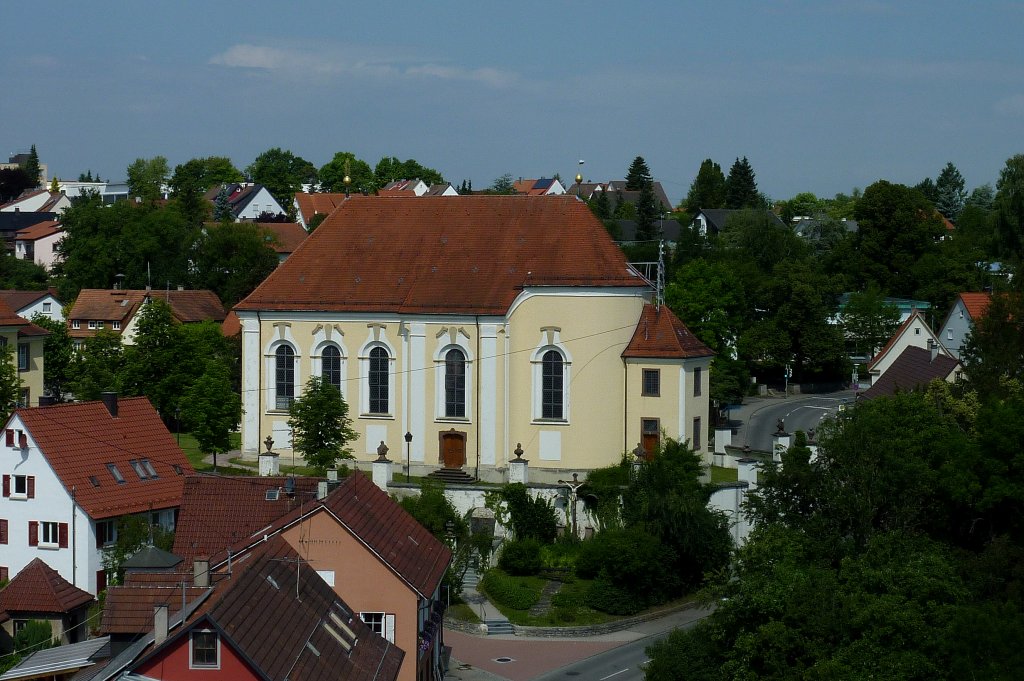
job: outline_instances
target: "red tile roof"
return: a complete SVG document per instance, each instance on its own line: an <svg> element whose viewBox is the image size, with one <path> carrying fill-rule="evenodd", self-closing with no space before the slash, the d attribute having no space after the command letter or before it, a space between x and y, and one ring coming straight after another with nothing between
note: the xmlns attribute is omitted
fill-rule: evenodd
<svg viewBox="0 0 1024 681"><path fill-rule="evenodd" d="M15 290L0 290L0 299L8 304L15 312L47 296L52 295L56 299L56 290L54 289L39 291ZM60 305L59 301L56 302Z"/></svg>
<svg viewBox="0 0 1024 681"><path fill-rule="evenodd" d="M272 235L275 240L271 245L276 252L287 254L293 253L310 234L298 223L256 223L258 228Z"/></svg>
<svg viewBox="0 0 1024 681"><path fill-rule="evenodd" d="M224 336L229 338L238 335L241 331L241 324L240 320L234 311L230 311L226 316L224 321L221 326L221 331Z"/></svg>
<svg viewBox="0 0 1024 681"><path fill-rule="evenodd" d="M623 352L621 357L632 358L678 358L682 359L713 356L714 352L693 335L689 330L667 306L662 305L658 311L654 305L647 303L644 308L632 338Z"/></svg>
<svg viewBox="0 0 1024 681"><path fill-rule="evenodd" d="M346 196L344 193L317 193L313 194L301 192L295 194L295 198L300 212L307 226L317 213L325 215L329 215L345 200Z"/></svg>
<svg viewBox="0 0 1024 681"><path fill-rule="evenodd" d="M167 604L170 618L181 610L183 591L181 585L182 577L187 582L191 581L191 575L176 574L178 583L158 586L112 586L107 588L100 631L102 635L117 634L145 634L154 627L154 605ZM209 589L191 586L185 586L184 595L189 604Z"/></svg>
<svg viewBox="0 0 1024 681"><path fill-rule="evenodd" d="M121 322L122 331L132 316L137 312L147 296L167 302L175 319L183 323L206 321L222 322L227 314L216 294L208 290L129 290L82 289L68 316L68 320ZM94 331L82 329L71 330L72 335L76 337L94 335Z"/></svg>
<svg viewBox="0 0 1024 681"><path fill-rule="evenodd" d="M172 553L182 557L188 565L198 555L212 556L220 554L236 543L244 541L303 504L308 507L315 495L319 478L295 478L296 494L292 499L282 492L288 477L226 477L211 475L196 475L185 478ZM277 500L267 501L267 490L279 490Z"/></svg>
<svg viewBox="0 0 1024 681"><path fill-rule="evenodd" d="M0 297L0 327L24 327L30 325L29 321L18 315L8 302L4 299Z"/></svg>
<svg viewBox="0 0 1024 681"><path fill-rule="evenodd" d="M112 417L103 402L99 401L16 409L15 415L19 417L38 448L67 490L75 489L75 501L94 519L117 517L123 514L178 507L181 500L184 475L193 473L193 468L146 397L119 399L117 417ZM130 462L147 459L157 474L156 478L141 479ZM125 482L118 483L108 465L114 465Z"/></svg>
<svg viewBox="0 0 1024 681"><path fill-rule="evenodd" d="M15 235L15 240L36 240L54 235L62 231L61 223L57 221L44 221L39 223L18 231Z"/></svg>
<svg viewBox="0 0 1024 681"><path fill-rule="evenodd" d="M22 569L0 592L0 622L8 619L12 613L44 613L65 614L94 601L92 595L72 585L39 558L35 558Z"/></svg>
<svg viewBox="0 0 1024 681"><path fill-rule="evenodd" d="M536 197L502 196L387 198L355 196L346 201L312 233L305 243L249 296L236 306L236 310L293 310L411 313L504 314L524 287L617 287L646 288L646 284L630 267L600 221L575 197Z"/></svg>
<svg viewBox="0 0 1024 681"><path fill-rule="evenodd" d="M986 292L962 292L959 296L972 320L976 321L984 315L991 301L991 294Z"/></svg>

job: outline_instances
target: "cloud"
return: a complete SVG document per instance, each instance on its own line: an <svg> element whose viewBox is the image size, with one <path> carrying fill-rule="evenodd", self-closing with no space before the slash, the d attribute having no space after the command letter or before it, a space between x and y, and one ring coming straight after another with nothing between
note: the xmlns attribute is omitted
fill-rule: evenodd
<svg viewBox="0 0 1024 681"><path fill-rule="evenodd" d="M1024 94L1017 94L997 101L994 105L994 109L997 114L1014 117L1024 116Z"/></svg>
<svg viewBox="0 0 1024 681"><path fill-rule="evenodd" d="M432 63L409 65L400 63L396 58L385 56L376 57L370 56L350 57L347 53L356 50L327 49L315 52L305 50L246 44L237 44L209 59L209 64L218 66L259 70L292 78L302 75L328 76L343 75L357 77L386 78L401 78L460 81L478 83L497 88L507 87L518 80L518 76L511 72L486 67L468 68Z"/></svg>

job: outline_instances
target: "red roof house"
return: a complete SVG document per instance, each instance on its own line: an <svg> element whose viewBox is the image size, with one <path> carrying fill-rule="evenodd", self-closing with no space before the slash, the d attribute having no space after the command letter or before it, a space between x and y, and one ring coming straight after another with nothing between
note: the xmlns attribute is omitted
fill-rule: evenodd
<svg viewBox="0 0 1024 681"><path fill-rule="evenodd" d="M28 620L47 620L51 625L54 638L64 644L86 640L88 633L85 624L88 608L95 601L92 595L72 585L39 558L35 558L18 573L0 592L0 650L10 650L14 635Z"/></svg>

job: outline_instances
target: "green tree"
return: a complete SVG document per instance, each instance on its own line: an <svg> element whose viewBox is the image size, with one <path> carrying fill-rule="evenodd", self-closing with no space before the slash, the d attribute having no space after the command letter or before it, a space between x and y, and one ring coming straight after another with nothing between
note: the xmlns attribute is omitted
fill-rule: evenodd
<svg viewBox="0 0 1024 681"><path fill-rule="evenodd" d="M991 184L986 183L974 189L964 203L968 206L974 206L982 209L989 210L993 208L994 204L995 192Z"/></svg>
<svg viewBox="0 0 1024 681"><path fill-rule="evenodd" d="M642 185L636 204L636 240L641 241L650 241L660 237L660 229L659 222L660 212L656 206L652 183L648 182Z"/></svg>
<svg viewBox="0 0 1024 681"><path fill-rule="evenodd" d="M818 218L824 215L826 211L826 204L812 193L808 192L798 193L798 194L786 201L781 202L780 211L780 218L787 224L791 224L796 217L803 217Z"/></svg>
<svg viewBox="0 0 1024 681"><path fill-rule="evenodd" d="M192 281L195 288L213 290L227 307L231 307L253 291L279 264L278 254L272 249L273 241L268 239L269 235L254 224L225 222L208 226L197 237L193 253L193 264Z"/></svg>
<svg viewBox="0 0 1024 681"><path fill-rule="evenodd" d="M347 404L338 389L318 376L312 376L306 384L301 396L295 399L289 410L290 417L288 423L293 432L292 444L294 449L302 454L309 465L323 469L333 466L339 458L350 459L354 455L345 447L359 436L352 427Z"/></svg>
<svg viewBox="0 0 1024 681"><path fill-rule="evenodd" d="M17 197L26 190L34 187L31 178L23 168L18 167L14 168L4 168L0 169L0 201L5 203Z"/></svg>
<svg viewBox="0 0 1024 681"><path fill-rule="evenodd" d="M726 178L720 166L709 158L703 161L685 199L684 206L689 213L695 214L702 209L709 209L724 208L726 204Z"/></svg>
<svg viewBox="0 0 1024 681"><path fill-rule="evenodd" d="M751 209L746 209L730 215L719 237L721 246L725 251L729 251L728 257L730 261L742 260L754 264L763 273L771 273L779 263L788 260L804 260L807 256L807 246L790 228L780 222L768 211Z"/></svg>
<svg viewBox="0 0 1024 681"><path fill-rule="evenodd" d="M13 637L13 652L0 657L0 673L4 672L18 664L23 658L35 652L58 646L60 641L53 638L52 624L45 620L29 620L19 632Z"/></svg>
<svg viewBox="0 0 1024 681"><path fill-rule="evenodd" d="M73 343L66 323L61 322L41 314L37 314L32 317L33 323L47 330L49 334L44 341L44 387L46 393L55 398L58 402L62 401L71 379L75 356Z"/></svg>
<svg viewBox="0 0 1024 681"><path fill-rule="evenodd" d="M612 216L610 202L606 191L601 191L597 193L597 198L592 201L592 209L596 216L603 221L611 218Z"/></svg>
<svg viewBox="0 0 1024 681"><path fill-rule="evenodd" d="M152 202L163 197L163 188L170 174L169 166L166 158L162 156L156 156L150 159L138 158L126 168L129 195L132 199L139 198L146 202Z"/></svg>
<svg viewBox="0 0 1024 681"><path fill-rule="evenodd" d="M339 193L349 191L357 193L365 191L369 193L374 193L379 189L376 176L367 162L357 158L352 152L337 152L329 162L322 167L319 172L320 187L322 191ZM346 185L344 179L348 175L350 182Z"/></svg>
<svg viewBox="0 0 1024 681"><path fill-rule="evenodd" d="M934 206L938 202L939 196L935 182L930 178L926 178L913 187Z"/></svg>
<svg viewBox="0 0 1024 681"><path fill-rule="evenodd" d="M202 452L213 454L216 469L216 455L231 450L230 433L237 428L242 412L240 396L234 391L228 367L210 360L206 365L205 372L186 389L181 404L181 418L183 423L195 437Z"/></svg>
<svg viewBox="0 0 1024 681"><path fill-rule="evenodd" d="M374 185L378 190L390 182L403 179L411 180L419 179L428 185L440 184L444 182L443 176L437 171L423 166L414 159L408 159L403 162L395 157L382 157L374 169Z"/></svg>
<svg viewBox="0 0 1024 681"><path fill-rule="evenodd" d="M274 147L260 154L245 170L245 174L254 182L264 185L279 204L287 209L293 205L294 194L301 190L302 184L317 182L317 169L313 164L289 151Z"/></svg>
<svg viewBox="0 0 1024 681"><path fill-rule="evenodd" d="M970 385L981 395L1009 396L1024 389L1024 289L1015 276L1011 290L993 293L991 302L981 317L974 320L972 329L961 352L961 356Z"/></svg>
<svg viewBox="0 0 1024 681"><path fill-rule="evenodd" d="M762 208L763 204L755 180L755 174L747 158L743 157L742 159L737 158L732 166L726 179L726 196L725 207L731 209L754 208Z"/></svg>
<svg viewBox="0 0 1024 681"><path fill-rule="evenodd" d="M507 173L497 178L485 192L492 194L515 194L516 192L514 185L513 176L509 173Z"/></svg>
<svg viewBox="0 0 1024 681"><path fill-rule="evenodd" d="M22 383L16 367L16 361L14 355L14 344L0 347L0 420L5 422L18 405L21 395Z"/></svg>
<svg viewBox="0 0 1024 681"><path fill-rule="evenodd" d="M632 162L627 172L625 189L628 191L640 191L647 185L653 182L653 178L650 170L646 162L642 156L637 156Z"/></svg>
<svg viewBox="0 0 1024 681"><path fill-rule="evenodd" d="M1018 258L1024 257L1024 154L1017 154L1006 161L996 185L997 190L994 202L996 211L996 233L1000 256Z"/></svg>
<svg viewBox="0 0 1024 681"><path fill-rule="evenodd" d="M123 515L116 520L116 543L111 547L104 550L102 558L104 568L112 578L109 583L113 585L124 584L124 571L121 564L141 549L150 545L168 552L173 548L174 534L159 525L150 523L145 515Z"/></svg>
<svg viewBox="0 0 1024 681"><path fill-rule="evenodd" d="M865 291L851 294L847 303L840 313L840 320L845 336L851 343L854 351L861 355L871 357L892 337L899 325L899 309L887 303L885 294L875 286L869 286Z"/></svg>
<svg viewBox="0 0 1024 681"><path fill-rule="evenodd" d="M243 181L244 177L241 171L237 169L227 157L212 156L201 158L193 158L185 163L176 166L169 183L174 194L184 191L197 191L201 194L217 185L235 183Z"/></svg>
<svg viewBox="0 0 1024 681"><path fill-rule="evenodd" d="M935 183L936 199L935 205L937 210L947 218L956 222L964 206L967 197L964 178L952 162L948 162L939 175Z"/></svg>
<svg viewBox="0 0 1024 681"><path fill-rule="evenodd" d="M26 174L32 183L31 187L37 187L42 183L41 170L41 166L35 144L32 143L28 157L24 165L24 169Z"/></svg>
<svg viewBox="0 0 1024 681"><path fill-rule="evenodd" d="M75 357L73 372L69 387L77 400L86 401L99 399L104 391L117 391L119 378L124 361L124 357L120 334L105 328L97 332L94 336L86 338L79 353Z"/></svg>
<svg viewBox="0 0 1024 681"><path fill-rule="evenodd" d="M412 516L437 539L449 545L454 551L453 559L446 572L444 584L461 591L464 576L472 561L482 558L476 553L481 549L489 554L491 536L488 535L484 542L475 542L471 536L469 523L458 511L446 495L443 482L425 478L421 482L419 495L403 497L399 502L403 509Z"/></svg>
<svg viewBox="0 0 1024 681"><path fill-rule="evenodd" d="M179 410L182 403L182 396L190 383L192 363L187 358L192 356L181 341L180 324L173 318L169 304L155 296L144 304L136 315L137 323L134 344L125 348L120 384L123 393L128 396L145 395L166 421Z"/></svg>
<svg viewBox="0 0 1024 681"><path fill-rule="evenodd" d="M13 255L2 255L0 259L0 288L19 290L46 290L48 281L48 276L45 269L31 261L18 259Z"/></svg>

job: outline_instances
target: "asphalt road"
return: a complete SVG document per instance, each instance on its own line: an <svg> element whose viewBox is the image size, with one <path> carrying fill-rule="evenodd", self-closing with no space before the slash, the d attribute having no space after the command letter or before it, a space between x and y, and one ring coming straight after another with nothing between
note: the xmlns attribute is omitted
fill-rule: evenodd
<svg viewBox="0 0 1024 681"><path fill-rule="evenodd" d="M666 637L668 633L661 633L629 643L538 677L536 681L565 681L569 679L585 679L593 681L642 681L644 677L643 665L649 660L645 648Z"/></svg>
<svg viewBox="0 0 1024 681"><path fill-rule="evenodd" d="M847 390L834 393L762 398L747 398L742 406L730 411L730 419L734 426L733 445L739 447L749 445L753 450L772 451L772 435L776 432L778 419L783 419L786 432L794 433L798 430L808 431L812 428L817 428L823 419L836 413L842 406L852 404L856 392Z"/></svg>

